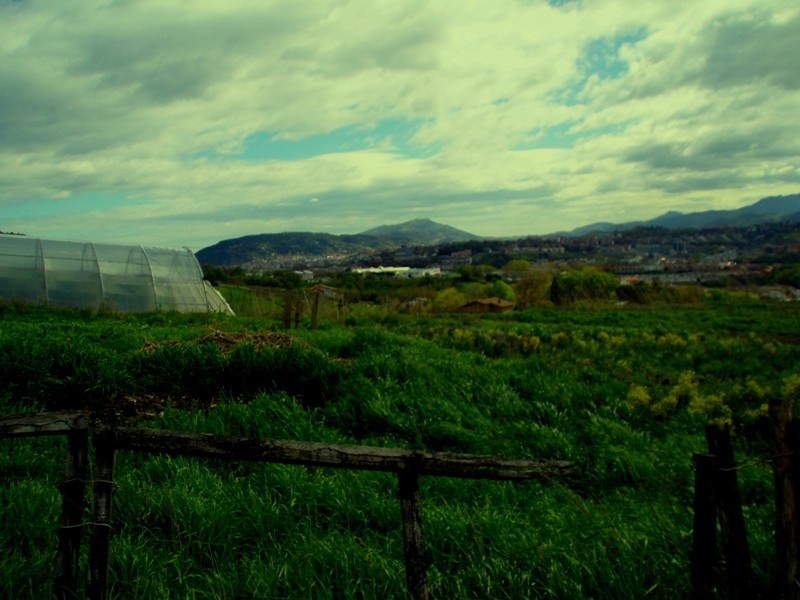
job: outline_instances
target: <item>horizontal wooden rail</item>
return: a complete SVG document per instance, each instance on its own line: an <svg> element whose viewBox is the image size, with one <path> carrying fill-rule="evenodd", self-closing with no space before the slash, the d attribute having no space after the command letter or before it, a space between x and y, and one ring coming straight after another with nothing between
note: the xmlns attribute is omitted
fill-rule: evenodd
<svg viewBox="0 0 800 600"><path fill-rule="evenodd" d="M117 449L221 459L269 462L313 466L395 472L411 471L419 475L435 475L452 477L509 480L556 477L569 474L573 466L572 462L555 460L543 461L462 454L434 453L400 449L306 442L239 438L164 430L121 427L104 431L113 439L113 444Z"/></svg>
<svg viewBox="0 0 800 600"><path fill-rule="evenodd" d="M265 440L142 428L114 427L100 423L91 428L86 414L65 412L0 418L0 437L67 434L70 443L66 482L71 484L64 500L58 574L53 596L59 600L76 597L80 542L80 518L83 508L89 431L94 429L95 467L93 489L94 512L88 583L88 597L92 600L107 600L107 579L115 452L121 450L216 459L267 462L310 466L394 472L398 474L408 591L413 600L428 600L426 570L429 562L422 538L418 478L425 475L498 480L518 480L559 477L572 473L573 463L559 460L534 460L463 454L437 453L391 448L279 440Z"/></svg>
<svg viewBox="0 0 800 600"><path fill-rule="evenodd" d="M428 556L423 543L418 478L424 475L503 480L516 480L536 478L547 478L569 474L573 466L571 462L516 459L461 454L435 453L398 449L292 441L250 439L152 429L97 427L95 440L104 439L110 448L135 451L216 459L255 461L325 467L394 472L398 475L403 531L407 586L410 598L414 600L428 600L427 576ZM105 596L96 596L100 600L105 600Z"/></svg>
<svg viewBox="0 0 800 600"><path fill-rule="evenodd" d="M0 438L7 437L33 436L44 435L65 435L77 430L86 430L88 426L88 419L85 413L67 412L52 412L36 415L15 415L0 418Z"/></svg>

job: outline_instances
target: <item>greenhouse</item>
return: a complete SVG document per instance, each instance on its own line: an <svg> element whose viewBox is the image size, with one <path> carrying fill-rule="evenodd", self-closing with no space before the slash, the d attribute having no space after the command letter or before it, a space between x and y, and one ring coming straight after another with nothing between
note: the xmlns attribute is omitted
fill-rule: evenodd
<svg viewBox="0 0 800 600"><path fill-rule="evenodd" d="M47 240L15 235L0 235L0 300L43 304L55 307L103 308L127 312L169 311L188 312L215 312L234 314L226 301L203 277L202 269L193 253L187 247L180 250L162 248Z"/></svg>

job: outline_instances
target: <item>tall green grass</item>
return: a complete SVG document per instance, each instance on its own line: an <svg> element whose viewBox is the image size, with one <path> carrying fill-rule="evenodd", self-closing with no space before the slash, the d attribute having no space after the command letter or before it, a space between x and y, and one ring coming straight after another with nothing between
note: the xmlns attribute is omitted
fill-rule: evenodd
<svg viewBox="0 0 800 600"><path fill-rule="evenodd" d="M691 541L692 453L705 450L703 428L712 415L694 409L718 394L727 402L739 459L746 464L739 473L760 598L767 597L773 569L772 485L759 409L798 368L800 323L796 308L750 304L707 308L618 310L552 309L491 317L399 316L321 323L317 330L290 330L292 342L263 345L255 334L280 329L277 320L163 313L130 316L0 306L0 403L3 413L80 406L143 426L238 436L361 444L576 461L576 475L566 480L511 483L427 477L421 480L423 532L431 556L430 585L433 598L675 598L689 595L688 554ZM113 598L404 598L405 586L396 477L386 474L241 462L206 461L122 452L118 453L110 577ZM0 597L46 598L52 586L65 444L61 439L0 440ZM219 330L240 336L237 346L217 345L207 334ZM148 419L134 417L133 398L150 409Z"/></svg>

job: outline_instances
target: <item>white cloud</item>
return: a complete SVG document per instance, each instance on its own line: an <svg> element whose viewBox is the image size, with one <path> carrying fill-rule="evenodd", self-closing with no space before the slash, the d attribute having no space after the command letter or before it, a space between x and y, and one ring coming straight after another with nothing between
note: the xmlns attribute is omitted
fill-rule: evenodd
<svg viewBox="0 0 800 600"><path fill-rule="evenodd" d="M197 2L188 7L178 2L49 2L0 4L0 228L42 236L183 245L200 248L224 237L296 229L350 233L423 215L484 235L520 235L572 228L590 221L650 217L663 210L735 207L767 195L797 192L800 96L798 67L800 10L778 0L683 1L604 0L553 7L544 2L405 2L388 4L371 0L316 2ZM301 140L351 127L368 132L390 119L419 125L409 142L431 150L417 159L394 151L392 137L372 136L369 149L296 160L238 160L249 134L268 131L283 140ZM90 194L96 204L77 217L63 207L85 205ZM18 207L21 201L33 207L28 215ZM589 51L606 53L586 62ZM117 200L103 206L104 194Z"/></svg>

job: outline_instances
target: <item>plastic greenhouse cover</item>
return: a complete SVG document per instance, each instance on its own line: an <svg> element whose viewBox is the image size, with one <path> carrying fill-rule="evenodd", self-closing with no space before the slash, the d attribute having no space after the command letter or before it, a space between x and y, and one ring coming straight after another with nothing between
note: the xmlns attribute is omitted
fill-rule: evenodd
<svg viewBox="0 0 800 600"><path fill-rule="evenodd" d="M232 313L231 309L216 291L204 282L201 268L194 255L188 248L178 249L75 242L37 239L23 236L0 235L0 298L58 306L86 307L96 309L102 307L129 312L172 310L183 312L198 312L215 311Z"/></svg>

